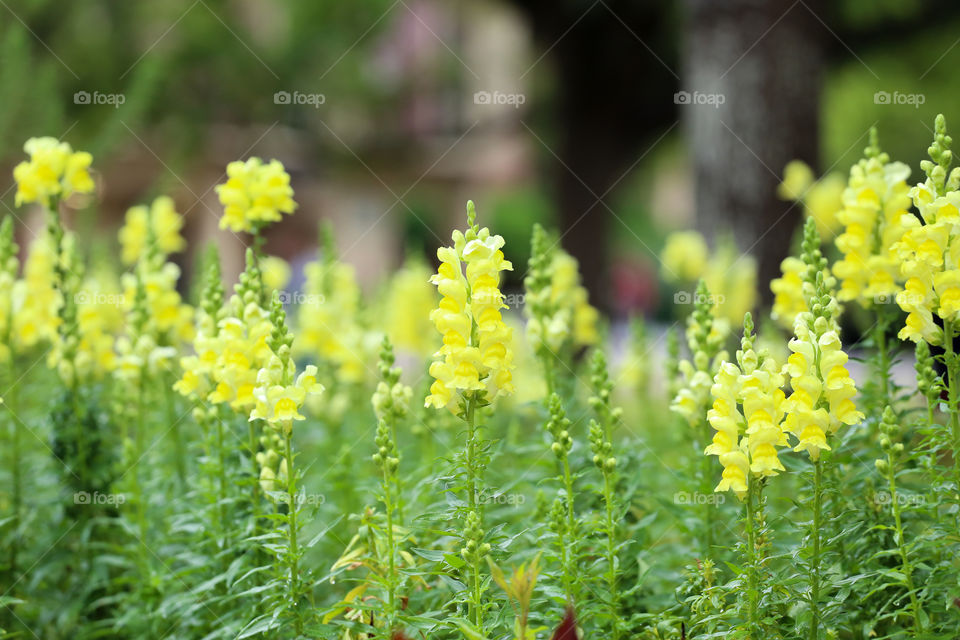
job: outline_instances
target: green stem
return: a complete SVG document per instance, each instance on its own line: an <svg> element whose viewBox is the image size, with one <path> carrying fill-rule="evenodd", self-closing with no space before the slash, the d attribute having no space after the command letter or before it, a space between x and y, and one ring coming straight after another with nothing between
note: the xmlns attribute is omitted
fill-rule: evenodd
<svg viewBox="0 0 960 640"><path fill-rule="evenodd" d="M165 383L167 422L172 425L176 458L175 463L179 487L182 491L186 484L186 477L187 473L186 468L187 455L185 449L181 432L180 423L182 421L177 418L175 407L176 396L173 387L172 373L168 373Z"/></svg>
<svg viewBox="0 0 960 640"><path fill-rule="evenodd" d="M882 412L882 407L889 402L890 372L890 355L887 343L888 315L885 311L881 311L881 316L875 326L875 341L878 351L878 369L876 373L878 377L880 398L878 400L879 412Z"/></svg>
<svg viewBox="0 0 960 640"><path fill-rule="evenodd" d="M251 461L253 482L251 499L254 530L257 531L259 527L261 514L260 497L260 488L259 477L260 471L256 456L259 446L259 442L257 436L257 422L252 420L248 422L248 445Z"/></svg>
<svg viewBox="0 0 960 640"><path fill-rule="evenodd" d="M221 411L219 405L215 410L217 461L218 495L218 514L219 522L224 548L225 550L229 545L229 529L227 522L226 502L227 494L226 459L226 453L224 445L224 426Z"/></svg>
<svg viewBox="0 0 960 640"><path fill-rule="evenodd" d="M567 583L567 594L575 603L579 594L574 592L576 568L576 553L577 529L574 505L573 481L568 456L564 454L562 461L565 488L566 494L567 520L568 540L563 541L563 556L564 578ZM566 544L570 544L569 555L567 553Z"/></svg>
<svg viewBox="0 0 960 640"><path fill-rule="evenodd" d="M13 535L10 547L10 556L9 563L12 581L16 581L17 565L20 538L22 501L22 483L20 461L20 428L15 410L16 402L16 382L7 391L5 400L10 416L11 442L11 451L12 459L10 463L12 475L12 509L13 513L12 530ZM11 380L16 381L16 369L12 352L9 358Z"/></svg>
<svg viewBox="0 0 960 640"><path fill-rule="evenodd" d="M758 482L750 475L745 505L746 509L745 531L746 535L746 560L748 583L748 629L751 638L760 638L758 607L758 566L755 524L756 516L754 505L755 490Z"/></svg>
<svg viewBox="0 0 960 640"><path fill-rule="evenodd" d="M297 492L292 449L292 431L288 429L285 433L285 457L287 465L288 528L288 537L290 564L290 583L289 590L291 599L295 612L295 631L298 638L302 635L303 627L299 604L300 598L300 587L298 533L298 517L299 507L296 496Z"/></svg>
<svg viewBox="0 0 960 640"><path fill-rule="evenodd" d="M960 503L960 460L960 406L958 406L960 391L960 370L958 370L958 359L953 347L954 331L953 322L949 320L944 320L944 343L945 353L944 358L947 370L948 380L948 407L950 423L950 432L952 436L952 454L954 466L954 499ZM960 524L960 509L957 513L958 524Z"/></svg>
<svg viewBox="0 0 960 640"><path fill-rule="evenodd" d="M909 594L914 621L914 630L918 638L923 630L922 621L921 606L916 594L912 573L913 569L908 557L907 552L901 515L901 508L899 503L896 485L894 460L892 456L888 454L888 469L887 473L889 490L896 529L896 534L899 552L901 557L902 567Z"/></svg>
<svg viewBox="0 0 960 640"><path fill-rule="evenodd" d="M819 606L821 583L820 577L821 545L820 529L821 525L822 497L822 460L818 457L814 462L814 499L811 535L813 551L810 563L810 599L811 615L810 640L818 640L820 619L821 614Z"/></svg>
<svg viewBox="0 0 960 640"><path fill-rule="evenodd" d="M712 506L708 500L699 500L702 502L701 509L701 513L703 520L702 549L702 554L705 559L710 557L713 544L713 520ZM700 458L699 483L701 496L710 496L713 492L711 477L711 457L700 454ZM704 446L698 445L699 452L702 452ZM704 426L709 429L709 423L704 422ZM706 441L710 441L708 436Z"/></svg>
<svg viewBox="0 0 960 640"><path fill-rule="evenodd" d="M468 437L466 453L466 466L468 482L468 499L469 509L477 515L478 522L482 523L482 515L478 504L477 487L476 451L477 439L477 431L475 422L476 402L475 394L471 393L466 400L465 413L468 430ZM481 601L481 583L479 563L474 562L472 569L473 578L472 590L473 594L471 606L474 623L483 636Z"/></svg>
<svg viewBox="0 0 960 640"><path fill-rule="evenodd" d="M144 503L142 489L137 469L145 447L145 430L146 422L144 417L146 388L144 381L146 370L141 368L138 384L137 407L137 427L135 437L135 447L131 470L131 478L133 485L134 500L137 506L137 522L142 546L146 544L147 529L146 516L146 509Z"/></svg>
<svg viewBox="0 0 960 640"><path fill-rule="evenodd" d="M388 569L387 586L388 590L387 615L387 632L390 633L394 624L396 612L396 591L397 585L394 532L393 515L394 507L391 492L392 479L389 469L389 459L385 459L382 466L383 470L383 486L387 525Z"/></svg>
<svg viewBox="0 0 960 640"><path fill-rule="evenodd" d="M615 543L616 545L616 526L614 520L613 489L611 479L612 472L604 470L604 495L607 539L606 544L607 576L607 584L611 599L610 604L613 629L613 640L619 640L620 636L619 611L619 594L617 588Z"/></svg>

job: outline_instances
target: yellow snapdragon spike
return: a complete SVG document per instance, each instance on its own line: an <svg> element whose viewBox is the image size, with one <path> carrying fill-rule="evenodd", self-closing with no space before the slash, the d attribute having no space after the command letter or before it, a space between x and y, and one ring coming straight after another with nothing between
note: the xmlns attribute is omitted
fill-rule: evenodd
<svg viewBox="0 0 960 640"><path fill-rule="evenodd" d="M275 160L265 163L259 158L253 157L246 161L231 162L227 168L227 182L217 186L216 191L224 208L224 214L220 221L220 228L238 232L252 233L267 223L279 221L284 213L291 214L296 209L289 177L280 161Z"/></svg>
<svg viewBox="0 0 960 640"><path fill-rule="evenodd" d="M289 428L293 421L306 419L300 412L308 394L320 394L324 388L316 382L317 368L312 365L307 366L293 385L282 385L282 372L277 369L279 358L273 356L273 366L269 365L258 372L257 385L253 391L256 404L250 414L250 419L261 419L279 429Z"/></svg>
<svg viewBox="0 0 960 640"><path fill-rule="evenodd" d="M574 258L557 246L552 251L549 269L550 273L550 285L547 293L553 313L550 317L543 319L531 318L528 334L535 341L542 340L551 351L558 353L564 342L572 336L574 345L578 347L595 345L599 338L598 326L599 312L588 302L588 293L581 283L578 264Z"/></svg>
<svg viewBox="0 0 960 640"><path fill-rule="evenodd" d="M91 193L95 186L89 172L92 156L85 152L75 152L68 143L62 142L52 137L29 138L23 148L30 158L18 164L13 172L17 187L15 199L16 205L35 202L49 207L53 198L65 199L73 193Z"/></svg>
<svg viewBox="0 0 960 640"><path fill-rule="evenodd" d="M713 407L708 413L708 421L715 432L712 442L703 452L707 455L716 455L724 469L716 491L732 490L742 499L748 491L750 473L757 477L773 476L785 470L779 459L777 450L788 444L782 425L784 410L783 376L772 358L764 352L758 354L753 348L752 319L748 313L745 317L742 348L737 354L738 364L724 362L717 373L710 391L714 399Z"/></svg>
<svg viewBox="0 0 960 640"><path fill-rule="evenodd" d="M836 216L845 229L834 241L843 257L833 265L832 272L840 281L840 289L837 295L840 300L857 300L864 304L870 304L894 295L901 280L899 260L892 247L903 237L910 204L909 187L906 182L911 170L902 163L889 161L889 157L878 150L875 133L867 156L851 169L848 185L843 194L843 207Z"/></svg>
<svg viewBox="0 0 960 640"><path fill-rule="evenodd" d="M660 257L663 268L664 277L669 281L679 281L684 282L695 281L703 277L707 269L707 264L709 253L706 242L702 235L695 231L678 231L670 234L667 238L666 243Z"/></svg>
<svg viewBox="0 0 960 640"><path fill-rule="evenodd" d="M281 290L285 288L290 281L292 275L292 271L288 262L280 257L272 256L265 256L260 261L260 265L264 286L269 290Z"/></svg>
<svg viewBox="0 0 960 640"><path fill-rule="evenodd" d="M434 291L429 282L430 272L426 265L419 261L413 261L403 266L391 279L384 306L390 313L381 314L385 326L380 327L389 335L392 344L399 350L403 350L419 356L425 357L433 352L430 315L435 303Z"/></svg>
<svg viewBox="0 0 960 640"><path fill-rule="evenodd" d="M338 380L353 384L364 381L371 367L375 346L369 339L371 334L366 331L360 309L361 293L354 269L351 265L332 259L312 262L305 266L304 298L299 301L297 310L298 334L295 349L297 353L331 364L336 370Z"/></svg>
<svg viewBox="0 0 960 640"><path fill-rule="evenodd" d="M121 246L121 259L124 264L134 264L140 257L151 233L156 247L164 256L181 251L185 248L186 242L180 233L183 226L183 218L176 210L172 199L164 195L155 199L150 207L136 206L129 209L125 217L125 223L118 233Z"/></svg>
<svg viewBox="0 0 960 640"><path fill-rule="evenodd" d="M814 184L815 178L812 170L805 162L798 160L793 160L788 163L784 169L784 176L783 180L777 189L777 193L780 198L793 201L802 200L805 196L808 190Z"/></svg>
<svg viewBox="0 0 960 640"><path fill-rule="evenodd" d="M781 278L774 279L769 286L774 294L774 300L771 313L772 318L785 328L792 328L797 315L807 309L803 293L803 277L806 267L802 260L791 255L781 262Z"/></svg>
<svg viewBox="0 0 960 640"><path fill-rule="evenodd" d="M488 229L472 227L466 234L454 230L452 247L442 247L436 252L441 264L431 280L443 298L429 316L443 337L443 344L430 368L430 373L435 379L424 405L455 410L460 392L485 391L487 402L499 395L513 394L513 363L512 329L504 323L500 310L507 308L499 288L501 271L513 269L502 253L504 241L501 236L491 235Z"/></svg>
<svg viewBox="0 0 960 640"><path fill-rule="evenodd" d="M853 400L857 392L855 385L845 366L848 357L842 348L836 329L825 330L818 339L801 318L795 329L796 337L789 344L792 354L784 371L789 374L793 391L784 403L787 414L786 427L799 439L794 451L807 451L811 458L815 461L823 450L830 450L826 435L834 433L843 425L853 425L863 420L863 414L857 410Z"/></svg>
<svg viewBox="0 0 960 640"><path fill-rule="evenodd" d="M13 336L20 348L29 348L39 344L50 343L56 336L61 321L58 312L63 299L55 283L55 270L56 252L49 234L41 233L31 244L24 264L22 278L15 283L12 298L13 308L17 311L13 315Z"/></svg>

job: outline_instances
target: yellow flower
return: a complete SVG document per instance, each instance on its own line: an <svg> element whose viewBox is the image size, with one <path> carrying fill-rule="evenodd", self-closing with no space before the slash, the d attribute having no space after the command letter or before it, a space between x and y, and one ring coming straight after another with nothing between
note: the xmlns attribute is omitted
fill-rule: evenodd
<svg viewBox="0 0 960 640"><path fill-rule="evenodd" d="M259 370L257 377L257 386L252 390L256 403L250 414L250 420L260 419L280 430L291 430L293 421L306 419L300 411L308 394L320 394L324 387L316 382L317 368L313 365L307 366L292 385L283 385L283 364L280 358L274 354L267 366ZM293 363L289 359L287 366L292 367Z"/></svg>
<svg viewBox="0 0 960 640"><path fill-rule="evenodd" d="M842 349L836 327L831 327L825 318L818 318L814 324L818 330L816 334L808 328L810 314L806 312L799 316L795 328L796 337L790 341L789 348L793 352L783 370L789 374L792 392L783 405L787 411L786 428L799 439L794 451L807 451L813 461L819 458L820 452L831 448L827 442L827 436L836 432L843 425L851 425L862 421L864 417L856 408L852 399L857 393L854 382L850 377L845 365L848 358Z"/></svg>
<svg viewBox="0 0 960 640"><path fill-rule="evenodd" d="M807 215L815 220L819 233L823 236L833 237L841 224L838 218L838 213L843 207L842 195L846 187L846 182L840 174L832 173L824 176L809 188L803 201Z"/></svg>
<svg viewBox="0 0 960 640"><path fill-rule="evenodd" d="M165 195L155 199L150 207L136 206L129 209L126 214L124 226L119 230L119 239L122 249L121 258L124 264L133 264L139 259L151 235L159 252L165 255L181 251L185 248L186 243L180 232L183 226L182 216L176 212L173 200Z"/></svg>
<svg viewBox="0 0 960 640"><path fill-rule="evenodd" d="M781 184L778 186L777 193L779 197L785 200L795 201L803 199L807 191L814 182L814 174L810 167L802 161L798 160L793 160L788 163L784 169L784 178Z"/></svg>
<svg viewBox="0 0 960 640"><path fill-rule="evenodd" d="M227 168L228 181L216 187L220 201L224 208L224 215L220 221L220 228L238 232L252 233L266 223L280 220L283 213L291 214L296 207L290 182L290 178L279 161L273 160L266 164L259 158L253 157L246 161L231 162Z"/></svg>
<svg viewBox="0 0 960 640"><path fill-rule="evenodd" d="M334 260L326 260L307 264L304 269L305 276L304 295L297 308L298 338L295 344L296 352L331 364L336 370L338 380L352 384L364 381L371 368L370 362L374 359L376 344L371 338L373 334L365 330L360 311L361 294L353 266Z"/></svg>
<svg viewBox="0 0 960 640"><path fill-rule="evenodd" d="M527 337L534 346L544 345L553 353L559 353L568 340L576 347L591 346L599 340L597 325L600 313L588 302L588 293L581 283L577 260L557 246L550 250L550 263L548 269L551 279L545 291L529 292L544 297L544 318L533 314L534 304L528 304L524 309L528 314Z"/></svg>
<svg viewBox="0 0 960 640"><path fill-rule="evenodd" d="M660 256L665 279L669 281L679 281L684 282L695 281L702 277L706 270L709 254L706 242L702 235L695 231L678 231L670 234L667 238L665 246Z"/></svg>
<svg viewBox="0 0 960 640"><path fill-rule="evenodd" d="M424 357L432 353L433 349L431 337L432 326L428 316L435 303L435 295L429 281L430 272L426 265L419 261L410 261L394 275L390 282L382 315L383 328L396 348Z"/></svg>
<svg viewBox="0 0 960 640"><path fill-rule="evenodd" d="M29 156L29 160L18 163L13 172L18 187L15 198L16 206L26 203L36 202L45 206L50 206L52 198L66 199L73 193L91 193L95 186L88 170L92 160L91 154L84 152L74 152L69 144L52 137L41 137L28 139L24 146L24 150Z"/></svg>
<svg viewBox="0 0 960 640"><path fill-rule="evenodd" d="M911 216L907 211L910 205L909 188L906 182L911 169L902 163L889 161L888 155L878 150L875 137L867 156L852 167L847 187L843 193L843 207L836 216L844 226L844 231L836 238L835 243L843 257L833 265L832 272L840 281L840 289L836 297L841 300L857 300L864 305L887 302L896 292L901 281L900 260L894 248L904 234L906 219Z"/></svg>
<svg viewBox="0 0 960 640"><path fill-rule="evenodd" d="M774 300L771 313L771 317L784 327L792 327L797 315L807 310L807 306L803 293L803 277L806 271L806 265L798 257L790 256L782 260L781 267L782 277L772 280L770 286L771 290L774 294Z"/></svg>
<svg viewBox="0 0 960 640"><path fill-rule="evenodd" d="M22 348L29 348L38 344L51 342L57 335L60 319L58 311L62 302L62 297L55 284L55 272L56 252L49 234L41 233L31 244L27 258L24 264L22 278L15 283L13 294L13 337Z"/></svg>
<svg viewBox="0 0 960 640"><path fill-rule="evenodd" d="M267 341L273 329L268 313L254 302L244 304L238 295L231 297L232 314L220 320L216 338L211 338L211 347L215 350L216 360L211 366L213 389L207 400L214 403L228 403L234 410L247 411L256 404L254 391L260 369L268 363L271 354Z"/></svg>
<svg viewBox="0 0 960 640"><path fill-rule="evenodd" d="M284 289L290 281L292 274L291 267L284 259L274 256L267 256L261 259L260 264L263 282L268 291Z"/></svg>
<svg viewBox="0 0 960 640"><path fill-rule="evenodd" d="M437 254L441 263L437 273L431 279L443 297L430 317L443 337L443 346L436 354L429 372L436 379L425 402L426 406L455 408L459 392L486 391L486 401L491 401L499 394L508 395L513 393L512 369L513 365L512 329L505 324L500 311L506 308L499 286L501 271L513 269L511 263L505 260L501 250L504 244L502 236L490 235L489 229L472 227L464 234L459 231L453 232L453 246L439 248Z"/></svg>
<svg viewBox="0 0 960 640"><path fill-rule="evenodd" d="M892 246L892 251L899 261L902 275L907 278L902 290L896 294L896 302L908 315L904 326L899 333L899 338L938 344L942 342L943 330L935 323L934 314L946 321L955 321L960 315L960 245L957 241L957 227L960 223L960 191L947 191L939 197L933 182L929 177L925 182L915 186L909 191L914 204L920 212L923 222L913 214L905 214L903 222L904 231L900 240Z"/></svg>
<svg viewBox="0 0 960 640"><path fill-rule="evenodd" d="M776 449L787 445L787 439L782 427L784 393L781 388L785 380L771 357L753 350L752 322L748 315L741 349L737 355L739 365L728 362L723 363L715 377L711 392L715 402L707 417L710 424L716 431L711 444L704 450L706 455L716 455L724 468L721 481L715 491L733 490L741 499L748 490L750 472L758 477L773 476L784 470Z"/></svg>

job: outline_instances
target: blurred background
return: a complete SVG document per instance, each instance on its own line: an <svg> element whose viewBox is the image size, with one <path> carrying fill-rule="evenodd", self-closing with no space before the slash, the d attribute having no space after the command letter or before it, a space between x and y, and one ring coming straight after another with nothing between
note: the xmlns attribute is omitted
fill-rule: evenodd
<svg viewBox="0 0 960 640"><path fill-rule="evenodd" d="M918 171L938 111L951 122L960 101L954 70L960 66L960 3L934 0L399 0L174 0L116 1L0 0L0 160L3 212L17 216L21 246L43 228L41 213L14 209L12 172L27 137L51 134L94 154L98 185L97 197L76 204L72 225L95 253L116 255L116 231L127 208L169 193L185 216L189 253L174 257L189 276L201 247L217 242L229 276L240 270L245 239L216 228L221 209L214 191L229 161L254 155L282 160L292 175L299 213L270 229L267 250L298 264L315 255L321 220L331 223L339 250L369 290L412 254L429 256L464 222L464 202L474 199L482 222L506 237L514 287L521 287L533 221L557 228L562 244L578 259L593 302L612 315L668 314L680 277L660 262L666 236L679 229L699 229L711 249L730 256L714 277L735 273L737 264L756 266L757 292L764 302L809 203L798 205L777 192L787 162L800 158L818 175L837 173L842 180L865 146L870 126L878 125L883 148Z"/></svg>

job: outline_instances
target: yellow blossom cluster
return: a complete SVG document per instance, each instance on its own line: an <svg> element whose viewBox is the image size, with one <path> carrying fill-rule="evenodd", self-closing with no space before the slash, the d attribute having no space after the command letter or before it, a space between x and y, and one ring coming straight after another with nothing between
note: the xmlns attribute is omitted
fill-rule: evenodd
<svg viewBox="0 0 960 640"><path fill-rule="evenodd" d="M938 164L924 161L927 179L911 188L909 194L920 215L904 214L903 225L906 230L900 240L891 249L901 263L902 274L906 279L903 290L897 294L896 300L902 310L908 313L904 327L899 332L899 338L936 344L943 342L943 329L934 321L934 315L952 325L960 315L960 200L960 169L954 168L948 179L946 173L952 158L942 116L937 117L937 138L931 148L931 156Z"/></svg>
<svg viewBox="0 0 960 640"><path fill-rule="evenodd" d="M753 347L752 323L748 314L741 349L737 354L738 364L724 362L715 377L711 390L713 405L708 414L708 421L716 431L711 443L705 450L706 455L716 455L723 467L722 479L715 491L733 490L741 498L747 493L750 473L758 477L777 475L784 468L778 457L777 448L787 446L787 438L781 426L784 410L784 378L773 359L763 352L756 352Z"/></svg>
<svg viewBox="0 0 960 640"><path fill-rule="evenodd" d="M389 309L389 314L381 313L382 318L389 318L383 327L395 348L420 356L428 356L433 352L432 327L429 317L435 303L435 293L429 281L430 271L422 260L408 260L398 272L391 278L385 300L385 311Z"/></svg>
<svg viewBox="0 0 960 640"><path fill-rule="evenodd" d="M724 320L730 325L736 324L756 305L757 282L757 264L755 258L740 253L732 240L724 238L719 241L715 251L711 254L702 235L694 231L682 231L669 234L660 256L663 276L670 283L690 285L699 279L704 281L712 295L712 303L715 307L715 316ZM687 296L692 299L692 291L686 291Z"/></svg>
<svg viewBox="0 0 960 640"><path fill-rule="evenodd" d="M193 308L184 302L176 287L180 277L180 267L170 262L163 262L160 257L158 260L141 261L135 273L125 273L121 278L124 301L128 310L137 296L137 287L142 283L145 294L151 333L172 344L191 341L193 334Z"/></svg>
<svg viewBox="0 0 960 640"><path fill-rule="evenodd" d="M275 159L266 164L259 158L253 157L245 161L231 162L227 168L227 182L216 187L219 199L224 208L224 214L220 221L220 227L235 232L253 233L266 224L280 220L283 213L290 214L296 208L289 176L280 162Z"/></svg>
<svg viewBox="0 0 960 640"><path fill-rule="evenodd" d="M14 169L14 177L17 183L17 190L15 198L16 205L35 202L48 207L57 199L65 199L73 193L88 193L93 191L94 183L88 171L93 158L86 152L73 151L69 144L52 137L40 137L28 139L24 146L24 151L30 158L18 164Z"/></svg>
<svg viewBox="0 0 960 640"><path fill-rule="evenodd" d="M783 405L787 413L785 426L798 440L794 451L807 451L812 460L816 460L822 451L832 448L827 444L827 435L835 433L843 425L858 424L865 417L856 408L853 399L858 392L846 366L848 355L843 351L836 327L831 327L826 318L820 317L813 322L814 328L808 327L810 313L803 313L798 319L795 329L796 337L789 342L790 355L785 370L789 375L792 392Z"/></svg>
<svg viewBox="0 0 960 640"><path fill-rule="evenodd" d="M484 392L486 401L491 401L499 394L508 395L513 393L512 371L513 367L512 330L504 323L500 310L506 308L500 288L500 271L512 270L512 264L505 259L502 250L505 242L501 236L491 234L488 228L478 229L473 223L473 203L468 203L471 224L465 235L458 230L453 233L453 246L439 248L437 254L440 264L438 271L431 279L442 296L438 308L431 312L431 319L443 337L443 344L429 370L434 380L425 404L437 408L446 407L455 412L459 393Z"/></svg>
<svg viewBox="0 0 960 640"><path fill-rule="evenodd" d="M843 206L842 197L846 184L840 173L829 173L816 180L811 168L802 161L793 160L784 168L784 178L777 191L779 197L785 200L798 202L802 205L806 216L814 219L819 233L823 236L833 237L842 225L837 215Z"/></svg>
<svg viewBox="0 0 960 640"><path fill-rule="evenodd" d="M868 155L851 168L848 185L843 194L843 207L836 216L845 229L836 239L836 245L843 257L832 265L832 273L841 281L837 296L840 301L857 300L866 306L871 304L892 302L901 280L899 260L892 248L904 233L910 205L909 187L906 182L910 172L909 166L899 162L890 162L887 154L879 151L874 132L872 145L866 149Z"/></svg>
<svg viewBox="0 0 960 640"><path fill-rule="evenodd" d="M368 376L376 344L375 339L364 328L361 316L361 291L357 282L354 267L329 257L323 260L308 263L304 268L305 281L304 292L298 301L297 314L298 337L295 347L298 353L330 364L335 370L338 379L348 383L359 383Z"/></svg>
<svg viewBox="0 0 960 640"><path fill-rule="evenodd" d="M309 364L296 378L295 382L290 383L295 365L292 359L281 349L280 355L271 354L265 366L258 371L253 394L256 403L250 414L250 420L260 419L281 432L289 432L292 428L293 421L305 419L300 410L307 396L321 393L324 387L317 382L317 367Z"/></svg>
<svg viewBox="0 0 960 640"><path fill-rule="evenodd" d="M12 338L23 348L27 349L42 344L49 344L55 339L60 322L58 311L61 305L62 296L55 285L55 268L57 256L52 239L47 232L39 234L31 243L24 265L22 278L15 283L12 297L14 310Z"/></svg>
<svg viewBox="0 0 960 640"><path fill-rule="evenodd" d="M230 314L219 321L219 330L216 336L212 336L197 349L202 361L208 369L214 386L207 399L216 404L226 403L236 411L249 412L256 404L254 393L259 372L269 361L271 352L267 341L273 328L267 311L249 296L235 294L230 301ZM210 355L216 355L215 361Z"/></svg>
<svg viewBox="0 0 960 640"><path fill-rule="evenodd" d="M527 335L532 344L544 343L552 352L558 353L564 343L569 339L575 347L592 346L599 340L598 325L599 313L589 302L588 292L581 284L578 264L575 258L559 247L551 249L549 266L550 282L544 294L553 313L546 318L530 317L527 324Z"/></svg>
<svg viewBox="0 0 960 640"><path fill-rule="evenodd" d="M806 302L803 293L803 277L807 267L799 257L789 256L781 262L781 270L782 276L771 281L770 287L774 297L771 313L772 318L785 328L792 328L797 315L807 310Z"/></svg>
<svg viewBox="0 0 960 640"><path fill-rule="evenodd" d="M165 255L182 251L187 244L180 233L183 226L183 218L176 210L173 200L165 195L155 199L149 207L141 205L130 208L126 213L124 226L119 230L119 239L121 247L121 259L124 264L130 265L136 263L148 242L154 242L158 250Z"/></svg>

